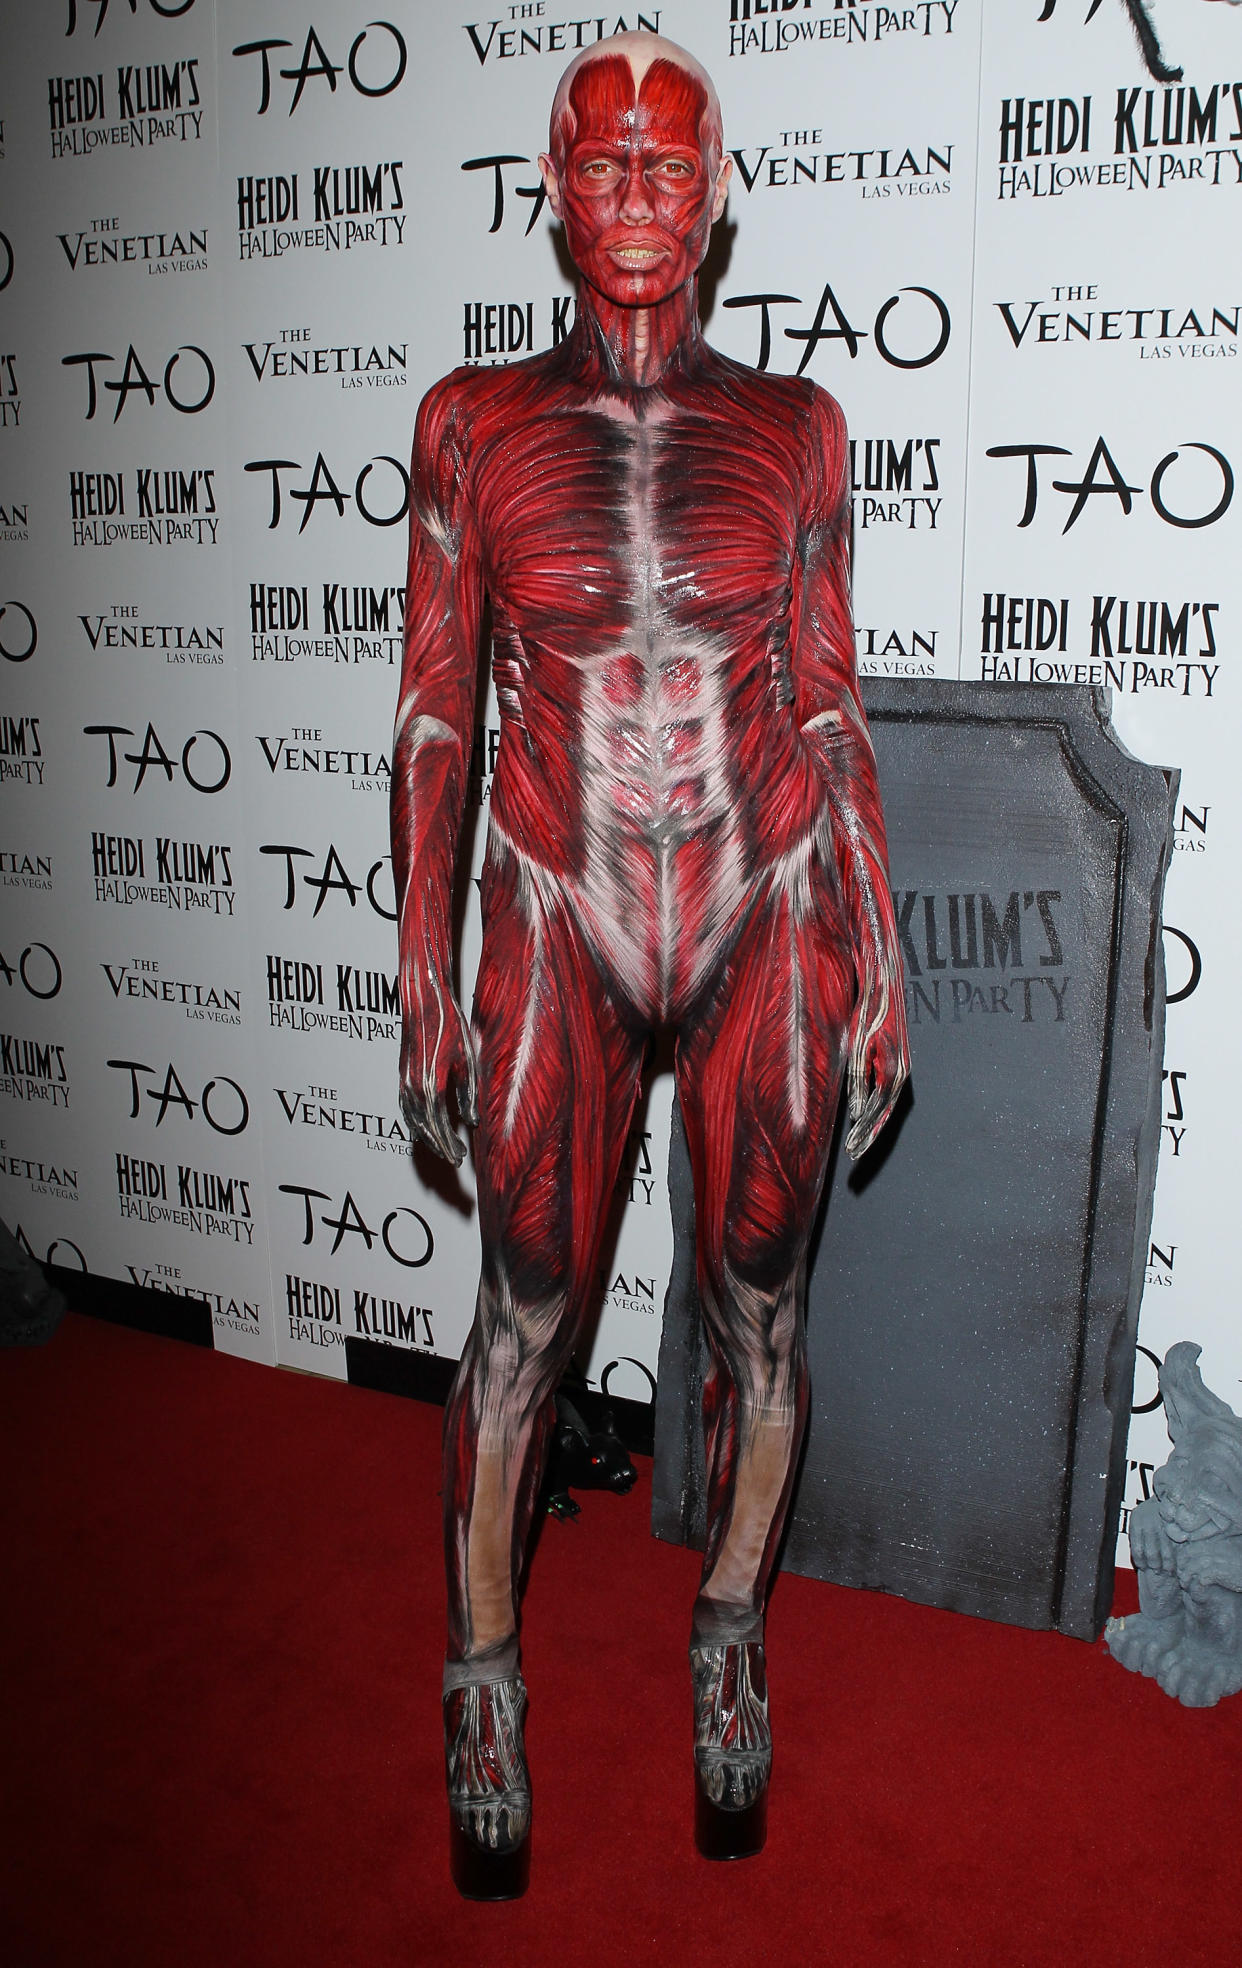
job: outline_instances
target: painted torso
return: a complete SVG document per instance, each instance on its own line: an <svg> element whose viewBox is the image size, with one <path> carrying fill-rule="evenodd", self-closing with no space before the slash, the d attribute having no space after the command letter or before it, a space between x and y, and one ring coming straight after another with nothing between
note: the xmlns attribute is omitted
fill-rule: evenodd
<svg viewBox="0 0 1242 1968"><path fill-rule="evenodd" d="M655 1020L675 1017L713 970L775 862L804 851L824 812L824 785L795 725L789 654L797 607L809 389L788 379L763 377L714 355L699 339L687 358L651 389L602 388L571 345L507 371L462 372L458 378L467 493L478 530L494 622L494 667L503 728L492 794L492 827L569 901L605 970L633 1004Z"/></svg>

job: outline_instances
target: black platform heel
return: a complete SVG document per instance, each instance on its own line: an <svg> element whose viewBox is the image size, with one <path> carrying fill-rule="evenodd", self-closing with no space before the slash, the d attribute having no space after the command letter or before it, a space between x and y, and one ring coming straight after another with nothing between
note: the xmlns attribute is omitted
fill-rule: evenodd
<svg viewBox="0 0 1242 1968"><path fill-rule="evenodd" d="M714 1861L757 1856L766 1841L768 1792L772 1757L763 1643L753 1642L692 1646L690 1655L694 1696L695 1838L699 1854Z"/></svg>
<svg viewBox="0 0 1242 1968"><path fill-rule="evenodd" d="M497 1902L517 1899L525 1893L529 1884L531 1836L529 1830L516 1847L507 1851L494 1851L480 1846L471 1834L462 1827L454 1813L450 1812L450 1868L453 1882L461 1896L474 1901Z"/></svg>
<svg viewBox="0 0 1242 1968"><path fill-rule="evenodd" d="M721 1861L754 1857L762 1851L766 1842L768 1793L766 1783L750 1806L735 1810L725 1809L715 1804L705 1795L696 1770L695 1803L695 1844L700 1855L709 1860Z"/></svg>
<svg viewBox="0 0 1242 1968"><path fill-rule="evenodd" d="M455 1886L464 1897L487 1902L520 1898L529 1883L532 1805L524 1747L525 1686L520 1673L500 1680L451 1689L444 1697L446 1772L450 1813L450 1869Z"/></svg>

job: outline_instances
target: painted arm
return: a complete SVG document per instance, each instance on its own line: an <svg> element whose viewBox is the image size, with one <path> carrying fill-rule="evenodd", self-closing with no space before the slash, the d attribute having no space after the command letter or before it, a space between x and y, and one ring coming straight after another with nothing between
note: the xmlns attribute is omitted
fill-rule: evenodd
<svg viewBox="0 0 1242 1968"><path fill-rule="evenodd" d="M452 986L451 919L453 878L471 749L483 585L477 533L465 498L455 382L451 376L430 390L418 412L411 470L410 538L404 621L404 650L392 762L391 833L398 922L402 1040L400 1064L400 1103L415 1137L458 1166L466 1147L450 1121L447 1095L453 1086L459 1115L469 1125L477 1124L477 1068L472 1038Z"/></svg>
<svg viewBox="0 0 1242 1968"><path fill-rule="evenodd" d="M841 410L832 398L817 388L811 409L809 498L804 519L801 593L793 627L792 663L796 717L804 740L822 770L833 819L839 869L859 985L849 1032L848 1100L851 1126L844 1145L853 1159L867 1152L887 1120L909 1071L902 965L889 882L887 845L872 744L858 688L850 593L849 445Z"/></svg>

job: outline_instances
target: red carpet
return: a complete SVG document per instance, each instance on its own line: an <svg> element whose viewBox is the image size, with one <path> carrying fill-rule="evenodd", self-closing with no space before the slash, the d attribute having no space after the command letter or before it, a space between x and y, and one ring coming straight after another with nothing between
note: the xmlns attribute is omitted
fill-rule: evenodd
<svg viewBox="0 0 1242 1968"><path fill-rule="evenodd" d="M530 1896L508 1907L463 1904L447 1882L438 1725L440 1609L436 1408L257 1367L73 1316L46 1350L2 1354L6 1731L0 1956L9 1968L364 1968L449 1963L470 1967L798 1964L1196 1964L1240 1959L1242 1696L1209 1713L1187 1712L1092 1648L792 1578L779 1581L769 1626L777 1747L769 1847L758 1861L710 1868L692 1851L685 1635L697 1559L648 1537L649 1465L630 1499L586 1495L577 1525L547 1524L534 1564L525 1620L537 1839Z"/></svg>

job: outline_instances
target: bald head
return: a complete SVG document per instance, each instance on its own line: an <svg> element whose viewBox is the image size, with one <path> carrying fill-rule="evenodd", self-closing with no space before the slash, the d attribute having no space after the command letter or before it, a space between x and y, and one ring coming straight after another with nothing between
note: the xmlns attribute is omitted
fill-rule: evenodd
<svg viewBox="0 0 1242 1968"><path fill-rule="evenodd" d="M733 161L723 155L720 106L709 76L685 50L655 34L626 32L596 44L575 59L560 81L551 114L550 153L538 160L553 213L563 221L570 254L587 284L621 306L640 308L658 304L685 285L701 265L713 222L723 210Z"/></svg>
<svg viewBox="0 0 1242 1968"><path fill-rule="evenodd" d="M723 146L721 110L715 87L708 73L688 51L667 38L645 30L624 32L593 44L575 57L561 76L551 110L549 141L550 155L558 171L563 168L566 151L582 121L582 88L579 82L584 70L603 59L616 66L613 92L619 99L628 93L631 107L638 104L648 72L656 63L682 70L693 87L685 92L694 100L701 96L696 133L713 170L718 166ZM621 63L629 70L629 89L621 80Z"/></svg>

